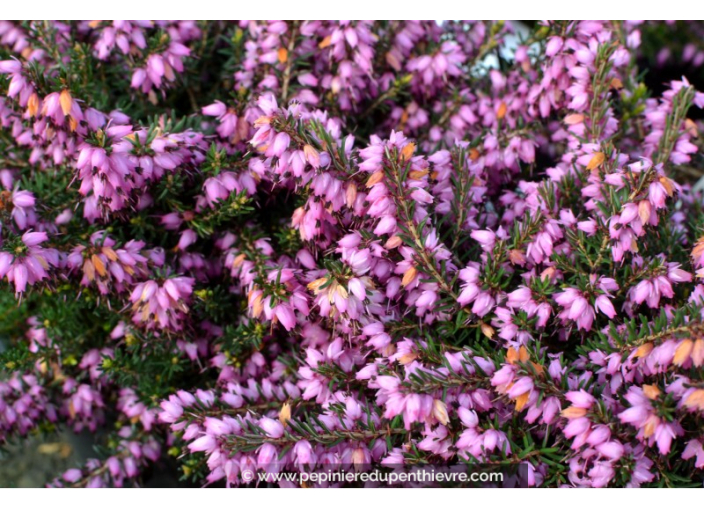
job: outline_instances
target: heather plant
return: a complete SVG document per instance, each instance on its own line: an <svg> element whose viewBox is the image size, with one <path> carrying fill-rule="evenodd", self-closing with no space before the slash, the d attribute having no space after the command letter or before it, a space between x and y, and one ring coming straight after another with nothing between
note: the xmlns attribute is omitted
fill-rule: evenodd
<svg viewBox="0 0 704 510"><path fill-rule="evenodd" d="M652 92L641 64L653 60L652 42L674 30L671 24L597 21L545 21L518 33L510 22L430 21L88 21L0 22L0 278L0 444L59 429L99 431L95 459L57 475L52 486L134 486L155 468L176 468L184 481L200 485L245 486L244 471L270 473L449 463L525 469L528 486L624 487L701 485L704 475L704 198L694 183L703 170L698 133L704 96L683 77L663 84L663 93ZM702 33L702 24L687 23L687 31Z"/></svg>

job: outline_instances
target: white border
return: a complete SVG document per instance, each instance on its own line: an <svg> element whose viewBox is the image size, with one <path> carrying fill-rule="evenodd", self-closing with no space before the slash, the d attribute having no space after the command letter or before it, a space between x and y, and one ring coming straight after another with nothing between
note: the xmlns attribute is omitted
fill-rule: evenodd
<svg viewBox="0 0 704 510"><path fill-rule="evenodd" d="M100 2L84 0L36 0L29 2L16 2L4 0L2 4L2 17L8 19L41 18L45 19L118 18L162 19L166 17L172 18L225 19L233 17L248 19L268 18L273 15L285 19L336 19L340 18L379 19L417 18L422 19L530 19L534 18L569 19L628 19L635 17L646 19L701 19L704 9L702 2L667 2L647 0L636 3L624 0L591 0L584 2L567 2L563 0L503 0L494 2L450 0L355 0L351 1L313 0L262 0L257 2L230 0L123 0L116 2Z"/></svg>
<svg viewBox="0 0 704 510"><path fill-rule="evenodd" d="M603 504L615 509L634 508L641 505L646 509L693 503L692 494L685 500L684 489L658 490L580 489L322 489L262 489L52 489L0 489L1 508L49 508L53 510L77 510L98 508L102 510L149 509L179 510L183 509L254 510L315 510L320 508L340 510L372 508L376 510L405 510L474 509L489 510L513 505L519 510L549 510L560 508L591 509Z"/></svg>

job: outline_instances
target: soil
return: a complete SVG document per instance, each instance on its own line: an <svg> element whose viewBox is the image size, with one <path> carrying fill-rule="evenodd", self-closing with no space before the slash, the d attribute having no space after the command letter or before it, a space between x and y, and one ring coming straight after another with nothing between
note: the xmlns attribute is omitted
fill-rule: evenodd
<svg viewBox="0 0 704 510"><path fill-rule="evenodd" d="M19 442L3 446L0 452L0 488L32 488L43 487L66 470L74 467L78 467L89 457L93 455L90 436L78 435L65 431L43 437L29 437Z"/></svg>

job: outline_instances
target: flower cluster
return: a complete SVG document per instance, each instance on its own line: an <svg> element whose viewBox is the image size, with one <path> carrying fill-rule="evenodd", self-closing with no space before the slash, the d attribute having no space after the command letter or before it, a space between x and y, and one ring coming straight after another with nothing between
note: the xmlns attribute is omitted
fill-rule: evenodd
<svg viewBox="0 0 704 510"><path fill-rule="evenodd" d="M651 91L636 63L649 60L647 38L673 29L669 23L546 21L527 28L504 22L364 21L236 21L0 22L0 279L0 340L10 340L0 356L0 442L58 422L77 430L109 428L102 455L49 481L55 486L121 486L139 483L151 467L175 456L185 481L240 487L245 470L269 473L465 462L522 468L524 485L584 487L674 485L702 479L704 471L704 198L693 180L704 174L698 134L704 95L683 76L667 83L661 95ZM682 58L700 64L704 50L694 40Z"/></svg>

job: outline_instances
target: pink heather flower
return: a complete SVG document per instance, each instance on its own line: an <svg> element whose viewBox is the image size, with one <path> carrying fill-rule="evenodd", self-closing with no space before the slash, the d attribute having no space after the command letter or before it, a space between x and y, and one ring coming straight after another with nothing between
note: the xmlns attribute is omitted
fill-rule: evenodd
<svg viewBox="0 0 704 510"><path fill-rule="evenodd" d="M688 442L686 447L682 454L682 459L687 460L694 457L695 459L695 467L700 468L704 466L704 450L702 444L700 440L692 440Z"/></svg>
<svg viewBox="0 0 704 510"><path fill-rule="evenodd" d="M12 218L19 229L24 230L35 225L37 220L35 212L35 206L36 200L32 192L16 189L12 193L11 201L13 206L12 213Z"/></svg>
<svg viewBox="0 0 704 510"><path fill-rule="evenodd" d="M596 449L601 455L613 461L619 460L620 458L624 456L625 450L624 446L617 441L611 441L602 443L597 446Z"/></svg>
<svg viewBox="0 0 704 510"><path fill-rule="evenodd" d="M517 380L514 384L508 391L507 395L511 398L517 398L522 395L529 392L533 390L533 380L529 377L524 377Z"/></svg>
<svg viewBox="0 0 704 510"><path fill-rule="evenodd" d="M217 101L211 105L202 108L202 114L219 118L226 114L227 109L226 105L220 101Z"/></svg>
<svg viewBox="0 0 704 510"><path fill-rule="evenodd" d="M571 402L573 406L588 409L595 403L596 399L592 395L588 393L583 390L577 391L572 391L565 394L565 397Z"/></svg>
<svg viewBox="0 0 704 510"><path fill-rule="evenodd" d="M284 430L283 425L278 421L265 417L260 419L259 425L265 432L269 437L275 438L279 438L283 436Z"/></svg>
<svg viewBox="0 0 704 510"><path fill-rule="evenodd" d="M32 285L48 278L51 268L59 267L59 252L54 249L43 248L39 245L49 240L46 232L35 232L29 231L21 236L21 244L11 253L0 251L0 278L7 277L8 281L14 283L16 295L24 293L28 284Z"/></svg>
<svg viewBox="0 0 704 510"><path fill-rule="evenodd" d="M82 473L79 469L73 468L68 470L62 475L62 478L66 481L70 483L74 483L81 479L83 475L82 474Z"/></svg>
<svg viewBox="0 0 704 510"><path fill-rule="evenodd" d="M217 443L214 437L208 435L204 435L194 441L190 443L188 447L191 452L202 452L200 451L211 452L217 447Z"/></svg>
<svg viewBox="0 0 704 510"><path fill-rule="evenodd" d="M167 278L160 284L153 280L149 280L136 285L130 296L130 300L133 304L133 322L143 325L148 329L170 329L176 331L182 330L182 320L189 309L188 305L192 292L195 279L186 277Z"/></svg>
<svg viewBox="0 0 704 510"><path fill-rule="evenodd" d="M669 453L673 439L682 433L682 429L677 422L668 423L658 416L652 406L650 397L645 394L642 388L631 386L626 394L625 398L632 406L618 415L622 422L631 424L639 429L638 438L645 440L650 444L656 443L661 454L666 455Z"/></svg>
<svg viewBox="0 0 704 510"><path fill-rule="evenodd" d="M134 276L146 275L147 269L147 257L141 253L145 243L137 241L130 241L121 248L117 247L116 242L103 231L98 231L90 237L91 246L76 246L67 257L66 265L69 269L80 271L83 276L81 282L83 286L97 285L100 293L106 296L113 285L117 290L122 290L134 282Z"/></svg>
<svg viewBox="0 0 704 510"><path fill-rule="evenodd" d="M286 133L281 132L276 135L274 139L273 143L267 151L267 155L281 157L288 148L290 143L290 136Z"/></svg>
<svg viewBox="0 0 704 510"><path fill-rule="evenodd" d="M615 318L616 312L610 299L605 295L601 295L596 298L594 305L594 309L603 313L610 318Z"/></svg>
<svg viewBox="0 0 704 510"><path fill-rule="evenodd" d="M565 291L555 294L555 301L563 307L563 311L558 315L563 321L570 320L577 322L578 329L590 330L593 322L595 320L597 311L602 313L611 319L617 314L610 299L610 292L618 289L616 283L610 278L600 278L592 277L591 280L592 285L597 287L602 294L597 296L592 305L582 292L573 288L567 288Z"/></svg>
<svg viewBox="0 0 704 510"><path fill-rule="evenodd" d="M480 293L479 280L479 270L474 267L470 266L460 271L459 277L464 283L461 288L461 292L457 301L463 306L464 306L471 302L473 302Z"/></svg>
<svg viewBox="0 0 704 510"><path fill-rule="evenodd" d="M481 246L484 251L489 251L493 250L496 239L496 235L492 232L487 230L479 230L472 232L471 237L480 243Z"/></svg>

